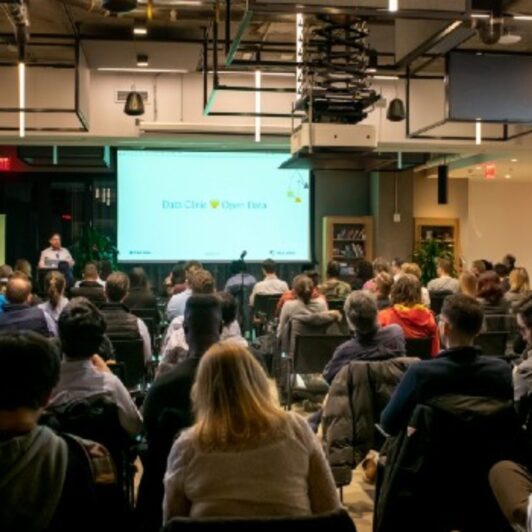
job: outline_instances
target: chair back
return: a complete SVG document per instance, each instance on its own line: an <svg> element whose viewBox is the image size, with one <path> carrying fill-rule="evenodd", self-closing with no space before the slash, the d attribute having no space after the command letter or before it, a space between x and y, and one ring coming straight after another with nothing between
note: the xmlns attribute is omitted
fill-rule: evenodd
<svg viewBox="0 0 532 532"><path fill-rule="evenodd" d="M501 331L494 331L492 332L486 332L482 333L475 338L474 344L481 349L483 355L498 356L505 356L509 333Z"/></svg>
<svg viewBox="0 0 532 532"><path fill-rule="evenodd" d="M327 363L328 363L337 347L350 339L350 336L344 335L328 335L322 334L320 335L297 335L295 338L295 348L293 360L293 372L303 374L322 373Z"/></svg>
<svg viewBox="0 0 532 532"><path fill-rule="evenodd" d="M125 386L130 390L143 386L145 382L146 371L145 366L144 351L144 347L142 339L128 340L118 340L110 339L115 350L115 357L116 361L123 364L125 377L124 382Z"/></svg>
<svg viewBox="0 0 532 532"><path fill-rule="evenodd" d="M328 306L329 310L337 310L343 313L344 312L345 298L343 299L339 298L336 298L332 299L327 299Z"/></svg>
<svg viewBox="0 0 532 532"><path fill-rule="evenodd" d="M194 519L190 518L173 518L164 526L161 532L274 532L286 530L293 532L322 532L326 530L334 530L334 532L356 532L356 526L346 511L342 509L331 513L298 517L274 517L252 518L241 518L235 517Z"/></svg>
<svg viewBox="0 0 532 532"><path fill-rule="evenodd" d="M444 301L447 296L452 295L452 292L447 290L443 290L441 291L430 291L429 293L431 309L436 315L440 315L441 311Z"/></svg>
<svg viewBox="0 0 532 532"><path fill-rule="evenodd" d="M507 313L503 314L492 314L486 313L484 317L484 323L486 332L507 332L512 334L517 332L518 330L516 318L514 314Z"/></svg>
<svg viewBox="0 0 532 532"><path fill-rule="evenodd" d="M282 294L257 294L254 298L254 303L253 307L255 316L258 318L267 322L271 321L275 318L277 305Z"/></svg>
<svg viewBox="0 0 532 532"><path fill-rule="evenodd" d="M155 340L158 334L158 325L160 318L157 308L153 307L154 308L139 308L131 309L130 312L134 315L139 318L144 322L147 327L152 343L152 347L154 346Z"/></svg>
<svg viewBox="0 0 532 532"><path fill-rule="evenodd" d="M430 359L432 356L432 349L433 337L428 337L424 338L405 338L405 348L407 356L416 357L422 359Z"/></svg>

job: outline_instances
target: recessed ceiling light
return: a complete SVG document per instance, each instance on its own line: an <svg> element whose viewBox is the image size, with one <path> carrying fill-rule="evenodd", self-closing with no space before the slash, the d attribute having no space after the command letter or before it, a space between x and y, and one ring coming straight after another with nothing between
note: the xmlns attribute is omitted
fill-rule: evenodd
<svg viewBox="0 0 532 532"><path fill-rule="evenodd" d="M185 74L189 71L183 69L143 68L135 68L113 67L98 67L97 70L101 72L131 73L159 73L166 74L164 73L173 74Z"/></svg>
<svg viewBox="0 0 532 532"><path fill-rule="evenodd" d="M134 35L140 36L144 36L147 35L147 28L144 26L135 26L133 30Z"/></svg>
<svg viewBox="0 0 532 532"><path fill-rule="evenodd" d="M489 18L490 16L490 14L484 13L473 13L471 16L472 18L477 19L482 19Z"/></svg>
<svg viewBox="0 0 532 532"><path fill-rule="evenodd" d="M513 18L514 20L525 21L532 21L532 15L514 15Z"/></svg>
<svg viewBox="0 0 532 532"><path fill-rule="evenodd" d="M514 163L518 161L518 159L516 158L512 158L511 161L512 162Z"/></svg>
<svg viewBox="0 0 532 532"><path fill-rule="evenodd" d="M149 62L148 57L146 54L138 54L137 57L137 67L147 67L149 66Z"/></svg>
<svg viewBox="0 0 532 532"><path fill-rule="evenodd" d="M511 179L512 175L511 177L511 174L505 174L505 179Z"/></svg>
<svg viewBox="0 0 532 532"><path fill-rule="evenodd" d="M482 170L482 166L478 165L475 167L476 172L477 171L481 171Z"/></svg>
<svg viewBox="0 0 532 532"><path fill-rule="evenodd" d="M398 0L389 0L388 5L388 11L393 12L397 12L398 10Z"/></svg>

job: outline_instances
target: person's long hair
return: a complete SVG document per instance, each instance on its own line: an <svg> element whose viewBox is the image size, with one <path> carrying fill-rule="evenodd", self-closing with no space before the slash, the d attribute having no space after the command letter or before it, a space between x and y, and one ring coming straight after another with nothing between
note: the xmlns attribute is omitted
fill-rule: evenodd
<svg viewBox="0 0 532 532"><path fill-rule="evenodd" d="M460 293L476 298L478 290L478 280L475 274L470 271L463 271L459 278L459 289Z"/></svg>
<svg viewBox="0 0 532 532"><path fill-rule="evenodd" d="M251 448L282 434L286 427L287 416L278 404L264 370L247 349L231 341L225 341L213 345L202 357L192 391L193 406L196 419L193 428L201 448L207 450L213 450L243 448Z"/></svg>
<svg viewBox="0 0 532 532"><path fill-rule="evenodd" d="M45 279L45 289L48 296L49 303L53 309L57 308L63 296L66 284L65 278L63 274L58 271L53 271L48 273Z"/></svg>
<svg viewBox="0 0 532 532"><path fill-rule="evenodd" d="M301 275L296 276L293 283L293 288L297 298L301 300L305 305L309 304L312 298L312 294L314 290L314 285L311 278L303 274L299 274Z"/></svg>
<svg viewBox="0 0 532 532"><path fill-rule="evenodd" d="M510 292L522 294L523 293L528 293L530 290L530 284L529 277L528 273L526 269L522 267L515 267L511 272L509 276Z"/></svg>
<svg viewBox="0 0 532 532"><path fill-rule="evenodd" d="M488 271L482 274L481 274L478 280L478 295L477 297L485 300L492 305L498 305L503 297L504 293L499 276L493 271Z"/></svg>

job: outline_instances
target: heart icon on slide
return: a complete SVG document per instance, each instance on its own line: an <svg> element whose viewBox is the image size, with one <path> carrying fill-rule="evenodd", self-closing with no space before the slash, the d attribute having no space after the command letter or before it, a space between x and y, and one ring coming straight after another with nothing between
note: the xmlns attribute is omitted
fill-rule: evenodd
<svg viewBox="0 0 532 532"><path fill-rule="evenodd" d="M218 200L210 200L210 202L211 208L215 209L219 207L220 203Z"/></svg>

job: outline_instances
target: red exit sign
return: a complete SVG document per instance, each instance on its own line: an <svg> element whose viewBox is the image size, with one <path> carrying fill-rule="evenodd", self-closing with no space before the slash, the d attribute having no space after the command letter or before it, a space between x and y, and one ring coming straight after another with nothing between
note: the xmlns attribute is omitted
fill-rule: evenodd
<svg viewBox="0 0 532 532"><path fill-rule="evenodd" d="M11 169L11 158L9 157L0 157L0 171L10 171Z"/></svg>

